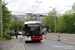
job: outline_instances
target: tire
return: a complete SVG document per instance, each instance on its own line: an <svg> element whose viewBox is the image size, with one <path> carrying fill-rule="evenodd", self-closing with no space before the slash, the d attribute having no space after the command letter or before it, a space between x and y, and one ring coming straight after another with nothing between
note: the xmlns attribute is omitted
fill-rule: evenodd
<svg viewBox="0 0 75 50"><path fill-rule="evenodd" d="M41 42L41 40L38 41Z"/></svg>
<svg viewBox="0 0 75 50"><path fill-rule="evenodd" d="M27 41L24 42L27 43Z"/></svg>

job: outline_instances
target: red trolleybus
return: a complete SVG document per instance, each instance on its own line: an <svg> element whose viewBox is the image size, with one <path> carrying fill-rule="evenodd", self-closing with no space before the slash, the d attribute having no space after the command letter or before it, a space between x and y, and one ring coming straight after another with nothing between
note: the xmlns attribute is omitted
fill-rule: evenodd
<svg viewBox="0 0 75 50"><path fill-rule="evenodd" d="M39 21L30 21L23 23L25 24L23 30L23 35L26 43L27 40L28 41L39 41L43 40L42 29L42 23Z"/></svg>

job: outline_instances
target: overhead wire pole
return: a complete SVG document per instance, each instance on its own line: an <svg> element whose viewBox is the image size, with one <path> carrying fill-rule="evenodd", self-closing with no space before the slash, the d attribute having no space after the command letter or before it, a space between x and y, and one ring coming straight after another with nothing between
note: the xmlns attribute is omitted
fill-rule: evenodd
<svg viewBox="0 0 75 50"><path fill-rule="evenodd" d="M56 32L56 9L55 11L55 34Z"/></svg>
<svg viewBox="0 0 75 50"><path fill-rule="evenodd" d="M3 36L2 29L2 0L0 0L0 36Z"/></svg>
<svg viewBox="0 0 75 50"><path fill-rule="evenodd" d="M55 34L56 32L56 9L55 11ZM48 8L52 8L54 7L50 7Z"/></svg>

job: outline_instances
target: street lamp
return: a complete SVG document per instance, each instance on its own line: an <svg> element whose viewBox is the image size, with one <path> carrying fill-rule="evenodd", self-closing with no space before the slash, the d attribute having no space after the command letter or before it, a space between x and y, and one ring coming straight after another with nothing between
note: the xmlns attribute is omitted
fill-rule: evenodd
<svg viewBox="0 0 75 50"><path fill-rule="evenodd" d="M56 32L56 9L55 11L55 34ZM48 8L52 8L54 7L50 7Z"/></svg>

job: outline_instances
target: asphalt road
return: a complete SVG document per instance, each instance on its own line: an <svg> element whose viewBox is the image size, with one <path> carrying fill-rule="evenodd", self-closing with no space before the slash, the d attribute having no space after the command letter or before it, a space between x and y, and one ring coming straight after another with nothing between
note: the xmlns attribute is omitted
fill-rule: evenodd
<svg viewBox="0 0 75 50"><path fill-rule="evenodd" d="M65 34L60 34L61 40L62 41L57 41L58 37L57 35L59 34L47 34L47 35L46 39L45 39L40 42L31 42L25 43L24 41L25 47L24 45L25 49L26 50L75 50L75 35L67 34L69 35Z"/></svg>
<svg viewBox="0 0 75 50"><path fill-rule="evenodd" d="M47 34L47 36L46 39L43 40L41 42L33 42L31 41L31 42L25 43L23 36L18 36L18 39L15 38L15 37L13 37L14 39L11 40L6 42L6 41L2 41L0 42L0 50L23 50L23 46L25 48L25 50L75 50L75 39L74 39L75 38L75 35L66 35L66 34L61 34L61 41L57 41L57 34ZM67 41L67 42L64 42L64 41ZM22 45L22 42L23 42L23 45ZM69 43L69 42L71 42ZM23 38L23 39L22 38ZM22 40L23 40L23 41ZM72 42L72 43L71 43Z"/></svg>
<svg viewBox="0 0 75 50"><path fill-rule="evenodd" d="M60 37L61 41L65 41L75 44L75 34L60 34ZM57 40L58 38L58 34L53 34L49 33L48 35L47 33L47 38L49 39L53 39Z"/></svg>
<svg viewBox="0 0 75 50"><path fill-rule="evenodd" d="M40 42L31 42L25 43L25 49L28 50L75 50L75 44L72 44L75 42L74 37L75 39L75 35L69 35L63 34L59 35L61 36L61 41L57 41L58 36L57 35L59 34L47 34L47 35L46 39L45 39ZM68 41L66 42L61 42L63 41ZM68 42L72 42L73 43L68 43ZM53 41L53 39L54 39L54 40Z"/></svg>
<svg viewBox="0 0 75 50"><path fill-rule="evenodd" d="M31 42L25 43L25 50L75 50L75 45L68 44L58 41L56 41L44 39L43 41L39 42Z"/></svg>

